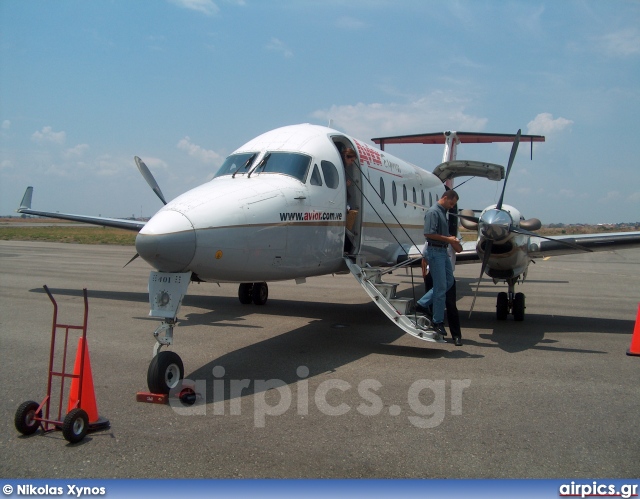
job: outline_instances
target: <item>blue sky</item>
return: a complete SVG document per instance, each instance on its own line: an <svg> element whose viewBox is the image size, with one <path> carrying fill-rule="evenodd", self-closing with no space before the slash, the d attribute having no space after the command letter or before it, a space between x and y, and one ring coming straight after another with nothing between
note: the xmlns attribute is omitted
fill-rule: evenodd
<svg viewBox="0 0 640 499"><path fill-rule="evenodd" d="M549 1L261 0L110 0L74 1L1 0L0 5L0 215L13 214L27 185L35 186L33 209L119 217L151 215L162 206L137 171L132 156L141 156L153 172L168 200L210 178L226 155L256 135L280 126L308 122L332 126L364 141L380 136L449 130L545 134L547 142L536 146L530 162L528 146L521 147L509 179L505 202L546 223L602 223L640 220L640 125L640 1ZM461 207L479 209L497 201L502 184L476 178L460 187ZM442 160L441 145L387 146L390 153L432 171ZM457 157L507 164L509 144L462 145Z"/></svg>

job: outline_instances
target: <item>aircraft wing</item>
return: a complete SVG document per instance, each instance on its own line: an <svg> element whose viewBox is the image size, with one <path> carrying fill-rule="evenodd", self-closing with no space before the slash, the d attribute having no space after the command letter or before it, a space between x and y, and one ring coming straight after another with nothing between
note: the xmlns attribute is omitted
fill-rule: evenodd
<svg viewBox="0 0 640 499"><path fill-rule="evenodd" d="M536 237L530 237L529 255L533 258L579 253L580 251L565 245L557 241L561 240L576 244L592 251L612 251L618 249L625 249L629 248L640 247L640 232L622 232L602 234L591 234L558 236L547 239Z"/></svg>
<svg viewBox="0 0 640 499"><path fill-rule="evenodd" d="M20 206L16 211L20 213L33 215L81 222L95 225L111 227L135 231L140 231L146 222L134 220L121 219L72 214L47 212L32 210L31 207L33 187L29 186L26 190Z"/></svg>
<svg viewBox="0 0 640 499"><path fill-rule="evenodd" d="M594 252L599 251L612 251L620 249L636 248L640 247L640 232L622 232L602 234L593 233L589 234L556 236L547 238L537 237L531 237L528 254L532 259L580 253L581 251L562 244L560 240L579 245ZM456 254L456 264L481 262L475 247L476 241L463 242L463 252Z"/></svg>

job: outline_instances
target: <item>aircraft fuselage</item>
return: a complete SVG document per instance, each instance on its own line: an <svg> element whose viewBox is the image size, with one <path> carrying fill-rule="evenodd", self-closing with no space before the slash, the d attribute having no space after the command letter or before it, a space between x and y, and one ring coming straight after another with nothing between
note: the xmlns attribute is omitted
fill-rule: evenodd
<svg viewBox="0 0 640 499"><path fill-rule="evenodd" d="M306 124L285 127L268 132L250 141L232 153L212 180L181 195L164 206L141 230L136 241L136 248L142 258L161 272L193 272L200 280L220 282L250 282L290 279L346 271L344 260L348 202L355 218L349 252L363 257L372 265L393 263L409 249L423 244L423 210L403 204L404 200L431 206L445 190L442 181L433 174L330 128ZM346 173L338 148L351 147L357 152L359 166ZM353 181L347 197L347 176Z"/></svg>

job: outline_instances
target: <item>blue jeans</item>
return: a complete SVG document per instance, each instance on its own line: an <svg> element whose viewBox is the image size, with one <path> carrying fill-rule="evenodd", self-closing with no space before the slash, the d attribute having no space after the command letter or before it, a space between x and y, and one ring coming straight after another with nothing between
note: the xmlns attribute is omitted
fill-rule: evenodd
<svg viewBox="0 0 640 499"><path fill-rule="evenodd" d="M438 323L444 322L445 299L446 293L453 284L454 280L453 272L450 259L446 247L441 247L427 246L426 257L429 264L429 272L431 273L433 281L433 288L426 293L423 297L418 300L417 304L423 307L433 306L433 322Z"/></svg>

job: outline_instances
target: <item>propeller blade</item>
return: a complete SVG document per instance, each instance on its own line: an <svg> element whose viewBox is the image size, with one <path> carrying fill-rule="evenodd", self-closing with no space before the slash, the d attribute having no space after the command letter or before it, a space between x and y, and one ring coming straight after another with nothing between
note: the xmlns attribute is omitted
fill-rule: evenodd
<svg viewBox="0 0 640 499"><path fill-rule="evenodd" d="M480 275L477 284L476 289L472 303L470 308L469 317L470 318L473 310L479 289L479 286L483 276L489 260L491 253L493 242L491 239L485 241L485 249Z"/></svg>
<svg viewBox="0 0 640 499"><path fill-rule="evenodd" d="M506 186L509 174L513 164L517 151L520 139L521 131L519 128L514 141L510 155L508 164L507 169L504 180L503 189L497 205L495 209L501 210L503 202Z"/></svg>
<svg viewBox="0 0 640 499"><path fill-rule="evenodd" d="M132 262L137 258L139 257L139 255L137 252L123 267L123 268L125 267Z"/></svg>
<svg viewBox="0 0 640 499"><path fill-rule="evenodd" d="M511 232L537 237L545 239L562 244L575 249L587 252L593 252L593 250L577 244L566 241L561 239L557 239L540 235L536 233L528 231L519 227L515 227L511 226L509 230Z"/></svg>
<svg viewBox="0 0 640 499"><path fill-rule="evenodd" d="M451 212L449 212L449 216L453 216L467 220L477 223L479 223L480 219L478 217L474 216L466 215L458 213L458 214Z"/></svg>
<svg viewBox="0 0 640 499"><path fill-rule="evenodd" d="M153 191L160 199L165 206L168 203L165 199L161 190L152 174L146 165L139 157L135 156L134 159L137 166L140 172L146 181Z"/></svg>

